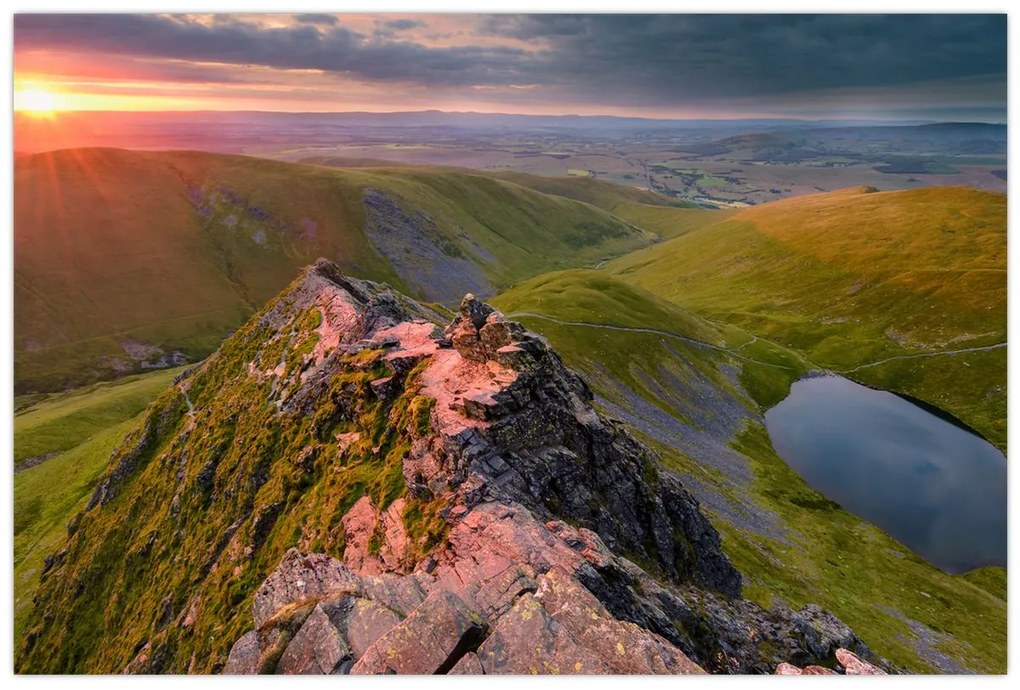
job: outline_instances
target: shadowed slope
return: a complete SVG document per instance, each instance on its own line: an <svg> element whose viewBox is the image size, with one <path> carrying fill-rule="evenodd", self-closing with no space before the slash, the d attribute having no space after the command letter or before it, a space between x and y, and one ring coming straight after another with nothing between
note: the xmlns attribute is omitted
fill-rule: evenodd
<svg viewBox="0 0 1020 690"><path fill-rule="evenodd" d="M15 320L16 386L19 392L56 389L151 367L176 364L204 356L256 309L288 283L295 270L319 256L329 257L355 275L389 282L417 296L434 301L456 301L467 289L486 295L511 282L547 270L587 264L650 243L655 237L589 205L483 177L454 172L336 170L239 156L191 152L140 152L111 149L71 149L22 157L15 163Z"/></svg>

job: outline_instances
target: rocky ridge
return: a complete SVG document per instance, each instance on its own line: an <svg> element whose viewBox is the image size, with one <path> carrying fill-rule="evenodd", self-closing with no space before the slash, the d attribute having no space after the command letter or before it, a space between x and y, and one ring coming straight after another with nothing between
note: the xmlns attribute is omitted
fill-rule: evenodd
<svg viewBox="0 0 1020 690"><path fill-rule="evenodd" d="M319 260L210 358L174 383L115 454L88 507L69 524L67 543L48 559L19 667L36 671L371 673L773 673L780 663L836 668L838 649L878 662L851 629L817 607L764 609L740 597L741 578L721 549L719 536L682 483L619 424L594 410L591 390L540 337L469 295L444 331L440 314L375 283L348 278L331 262Z"/></svg>
<svg viewBox="0 0 1020 690"><path fill-rule="evenodd" d="M224 671L231 673L645 673L770 672L779 658L830 663L841 644L869 653L849 628L815 607L767 612L740 598L740 577L720 549L719 537L684 487L621 427L593 410L591 391L539 337L468 294L452 324L442 334L427 320L402 321L370 332L352 347L382 348L393 373L372 386L395 395L393 377L427 361L418 378L422 394L436 401L429 420L434 434L415 442L402 465L409 494L443 504L439 515L450 526L443 543L418 563L408 563L409 539L400 519L402 498L383 511L363 496L343 518L346 542L343 560L291 549L254 595L254 628L235 643ZM646 563L645 570L618 553Z"/></svg>

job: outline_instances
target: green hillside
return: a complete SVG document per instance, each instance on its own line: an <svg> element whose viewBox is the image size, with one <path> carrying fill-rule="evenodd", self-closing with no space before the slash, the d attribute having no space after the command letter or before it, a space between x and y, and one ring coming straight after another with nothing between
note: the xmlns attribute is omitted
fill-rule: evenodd
<svg viewBox="0 0 1020 690"><path fill-rule="evenodd" d="M415 296L434 301L454 301L470 290L489 295L509 283L549 270L589 264L650 243L655 237L587 204L472 174L421 170L340 170L239 156L193 152L145 152L110 149L73 149L22 157L15 163L15 382L17 391L53 390L180 360L175 351L192 361L204 356L259 306L286 285L298 269L321 255L334 260L354 275L385 281Z"/></svg>
<svg viewBox="0 0 1020 690"><path fill-rule="evenodd" d="M649 191L588 177L568 176L546 176L514 171L481 170L448 166L412 165L378 159L329 156L314 156L300 159L301 163L341 168L376 168L380 170L405 170L414 169L422 172L439 173L457 173L507 181L539 192L584 202L610 212L625 204L685 208L695 206L689 202L677 201Z"/></svg>
<svg viewBox="0 0 1020 690"><path fill-rule="evenodd" d="M733 214L734 210L726 209L679 208L643 203L624 203L614 207L613 214L637 226L654 232L664 239L671 239L721 221Z"/></svg>
<svg viewBox="0 0 1020 690"><path fill-rule="evenodd" d="M864 383L909 394L951 412L1002 448L1005 444L1006 293L1006 196L964 188L932 188L884 193L860 188L784 200L743 210L657 246L609 262L604 270L709 318L739 326L803 353L814 365L842 372Z"/></svg>
<svg viewBox="0 0 1020 690"><path fill-rule="evenodd" d="M81 509L107 465L110 456L150 402L169 386L181 369L170 369L99 383L85 389L33 399L17 398L14 422L14 457L17 465L32 465L14 474L14 570L15 592L14 614L15 636L19 637L30 609L44 559L66 533L65 527L69 519ZM30 458L43 461L33 466Z"/></svg>
<svg viewBox="0 0 1020 690"><path fill-rule="evenodd" d="M724 549L744 576L744 594L766 607L782 602L794 608L813 602L831 610L856 630L869 645L892 662L916 672L934 672L938 653L973 671L1002 673L1006 665L1004 568L985 568L960 576L946 575L874 526L858 518L811 489L773 450L763 423L763 409L778 401L807 366L795 353L730 326L720 326L600 271L570 271L535 278L499 296L494 302L509 313L532 313L548 318L517 317L529 327L545 335L569 365L583 372L611 414L627 422L669 465L681 473L722 534ZM615 325L630 329L597 328L587 324Z"/></svg>

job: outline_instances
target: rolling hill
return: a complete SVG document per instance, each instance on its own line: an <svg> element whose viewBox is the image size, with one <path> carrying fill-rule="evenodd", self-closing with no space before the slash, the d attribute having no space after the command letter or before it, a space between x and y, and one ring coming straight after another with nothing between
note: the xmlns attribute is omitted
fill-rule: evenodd
<svg viewBox="0 0 1020 690"><path fill-rule="evenodd" d="M765 607L816 602L838 615L891 661L914 672L1002 672L1006 651L1000 632L1005 624L1006 570L992 566L963 575L949 575L928 563L882 531L814 491L773 451L762 414L787 394L790 384L812 366L797 352L722 322L711 321L599 270L574 270L535 277L496 297L493 303L547 338L569 366L583 373L605 412L622 421L691 487L723 538L723 549L745 576L744 594ZM937 648L926 646L924 640L939 640Z"/></svg>
<svg viewBox="0 0 1020 690"><path fill-rule="evenodd" d="M723 551L745 575L744 595L765 607L819 603L837 614L897 665L919 671L999 671L1004 665L1005 570L991 567L956 577L941 572L880 531L810 489L774 452L763 424L763 411L785 397L791 382L810 369L829 368L861 381L923 398L963 419L1001 447L1005 438L1005 312L1004 197L959 187L884 194L863 188L797 198L737 211L705 211L614 199L612 217L592 205L455 170L395 169L337 170L236 157L178 153L171 167L152 153L169 171L208 180L201 195L180 191L210 237L234 239L214 246L210 256L233 258L204 273L225 279L242 317L275 277L240 240L262 232L279 260L300 261L299 251L317 239L291 232L282 220L334 193L353 200L329 206L356 219L337 233L351 249L343 261L436 300L470 285L450 283L374 246L372 228L414 226L450 259L465 259L461 272L487 290L504 290L491 301L512 317L545 336L569 365L584 375L602 412L623 422L691 488L721 534ZM143 401L154 397L161 375L142 383L50 398L24 397L17 458L58 451L57 457L17 475L19 596L34 589L44 554L60 537L60 524L77 508ZM581 224L601 219L626 233L576 245L556 225L567 216ZM672 238L609 261L602 268L544 272L557 264L591 266L603 251L621 253L654 237ZM155 205L162 197L155 163L140 160L133 178L151 185L146 203ZM251 191L242 215L227 193L244 182ZM79 478L51 497L44 488L61 473ZM554 253L541 254L543 227L559 234ZM385 245L416 248L391 234ZM80 431L91 422L97 431L86 439ZM544 212L559 214L546 220L528 216ZM18 609L19 631L29 610ZM923 645L938 638L938 650Z"/></svg>
<svg viewBox="0 0 1020 690"><path fill-rule="evenodd" d="M443 166L413 165L373 158L358 158L338 156L313 156L302 158L299 162L312 165L341 168L373 168L381 170L414 169L423 172L454 173L477 176L506 181L543 193L584 202L610 212L625 204L638 204L668 208L689 208L694 205L689 202L677 201L650 191L622 185L594 178L573 176L543 176L514 171L484 170Z"/></svg>
<svg viewBox="0 0 1020 690"><path fill-rule="evenodd" d="M837 371L866 384L911 395L952 413L1002 448L1005 444L1006 284L1006 197L1000 194L956 187L884 192L863 188L793 198L745 209L659 245L606 263L605 271L713 320L736 325L802 353L814 366Z"/></svg>
<svg viewBox="0 0 1020 690"><path fill-rule="evenodd" d="M586 203L538 192L513 183L455 171L439 172L425 169L342 170L230 155L193 152L145 152L110 149L71 149L20 157L15 164L15 390L55 390L133 371L202 358L316 256L330 257L352 274L387 282L421 299L453 303L469 290L486 296L513 282L549 270L589 264L650 243L656 237Z"/></svg>

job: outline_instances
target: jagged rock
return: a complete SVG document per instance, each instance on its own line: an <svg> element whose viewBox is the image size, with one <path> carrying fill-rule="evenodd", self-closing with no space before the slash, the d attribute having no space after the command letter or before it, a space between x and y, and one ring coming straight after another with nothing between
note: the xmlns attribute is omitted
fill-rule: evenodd
<svg viewBox="0 0 1020 690"><path fill-rule="evenodd" d="M839 648L834 651L834 656L840 665L840 671L846 675L887 675L887 672L875 665L861 659L854 653L846 649ZM786 662L778 663L775 671L775 675L840 675L839 671L816 665L809 665L802 668Z"/></svg>
<svg viewBox="0 0 1020 690"><path fill-rule="evenodd" d="M861 659L851 651L842 648L836 650L835 655L838 662L844 667L846 675L888 675L885 671L872 664Z"/></svg>
<svg viewBox="0 0 1020 690"><path fill-rule="evenodd" d="M476 653L472 652L468 652L460 659L450 671L448 675L481 675L485 673L480 660Z"/></svg>
<svg viewBox="0 0 1020 690"><path fill-rule="evenodd" d="M484 637L487 626L479 614L468 607L462 599L444 589L432 594L403 621L372 644L350 670L352 674L432 674L448 672L466 652L473 650Z"/></svg>
<svg viewBox="0 0 1020 690"><path fill-rule="evenodd" d="M817 605L810 604L792 615L792 636L801 640L805 648L814 658L830 658L839 648L848 649L863 647L861 641L849 627Z"/></svg>
<svg viewBox="0 0 1020 690"><path fill-rule="evenodd" d="M372 600L357 598L353 603L347 621L346 633L351 651L356 659L360 659L372 644L401 622L401 616L392 610Z"/></svg>
<svg viewBox="0 0 1020 690"><path fill-rule="evenodd" d="M273 599L276 603L351 595L346 622L338 626L352 651L354 673L511 672L588 672L642 673L769 672L783 659L810 665L831 658L838 645L869 652L847 627L816 607L767 611L739 598L740 577L720 549L719 538L688 491L629 434L594 411L591 391L542 340L469 295L445 333L454 349L443 348L433 325L401 318L393 302L377 319L383 330L360 329L361 342L390 343L384 359L395 372L419 366L420 393L436 400L429 419L433 434L414 441L403 465L404 480L412 496L445 502L449 530L440 546L409 575L407 530L401 519L406 503L400 498L380 513L365 495L342 517L345 563L314 561L323 573L308 580L318 583ZM667 577L662 583L619 554L632 552L653 561ZM378 383L392 397L404 380L396 375ZM289 554L280 569L294 570L297 557Z"/></svg>
<svg viewBox="0 0 1020 690"><path fill-rule="evenodd" d="M839 675L834 671L827 668L815 665L809 665L802 670L801 675Z"/></svg>
<svg viewBox="0 0 1020 690"><path fill-rule="evenodd" d="M553 619L534 595L528 593L519 598L513 608L502 617L490 636L485 641L477 651L485 674L577 674L610 673L611 669L595 650L586 648L577 643L567 630Z"/></svg>
<svg viewBox="0 0 1020 690"><path fill-rule="evenodd" d="M296 604L316 601L345 594L356 594L362 591L361 580L342 564L326 556L318 554L302 554L296 549L289 549L281 563L256 591L253 604L254 622L257 629L261 629L269 620L287 607Z"/></svg>
<svg viewBox="0 0 1020 690"><path fill-rule="evenodd" d="M316 605L304 623L286 647L275 670L281 674L330 674L351 653L338 630L320 605Z"/></svg>
<svg viewBox="0 0 1020 690"><path fill-rule="evenodd" d="M235 642L230 652L223 672L228 675L252 675L258 673L259 661L261 654L259 647L257 632L253 630L245 634Z"/></svg>
<svg viewBox="0 0 1020 690"><path fill-rule="evenodd" d="M390 573L385 573L378 576L362 576L361 581L362 589L366 596L397 612L401 615L406 615L423 602L426 596L426 591L423 583L429 584L431 579L428 575L417 573L407 576L400 576Z"/></svg>
<svg viewBox="0 0 1020 690"><path fill-rule="evenodd" d="M384 567L378 555L378 549L374 555L371 552L373 542L379 529L379 516L369 496L362 496L342 518L341 523L344 531L345 541L347 547L344 553L344 561L346 565L360 572L375 574L383 572Z"/></svg>
<svg viewBox="0 0 1020 690"><path fill-rule="evenodd" d="M183 398L167 395L124 444L69 540L66 557L54 559L39 592L61 603L47 608L26 643L26 654L42 665L70 612L96 617L83 574L97 572L89 554L110 551L104 530L127 509L152 512L153 527L127 539L132 577L130 583L101 581L96 591L160 591L154 602L187 586L184 608L204 613L173 616L173 598L147 622L156 633L143 658L130 637L129 670L258 672L457 673L771 673L781 661L804 666L830 663L838 647L868 660L871 654L851 630L818 608L765 610L740 597L741 577L723 552L718 534L682 482L624 428L596 411L592 392L542 338L469 296L444 334L437 329L440 315L380 285L343 276L330 262L319 261L188 377L192 416ZM282 555L279 565L253 593L252 629L227 652L228 640L209 650L206 641L237 621L210 621L209 610L233 610L242 574ZM140 596L112 599L111 616L125 623L146 622ZM154 504L143 479L149 462L172 482ZM338 557L282 549L297 521L303 547L318 543ZM207 428L204 421L214 407L224 428ZM127 632L100 631L102 638L128 643ZM157 571L149 562L171 557L176 567ZM207 549L170 550L172 543L208 545Z"/></svg>
<svg viewBox="0 0 1020 690"><path fill-rule="evenodd" d="M666 640L632 623L616 620L592 594L562 569L554 568L539 579L539 586L535 596L554 620L560 624L583 646L595 651L616 674L696 674L705 672Z"/></svg>
<svg viewBox="0 0 1020 690"><path fill-rule="evenodd" d="M291 626L285 625L270 627L265 631L252 631L239 638L232 648L224 668L224 673L234 675L247 675L271 673L276 669L278 661L284 653L293 636L292 625L303 623L303 617L299 616L289 622Z"/></svg>

